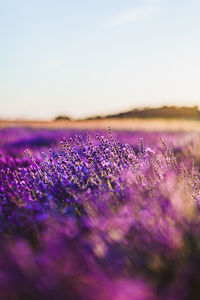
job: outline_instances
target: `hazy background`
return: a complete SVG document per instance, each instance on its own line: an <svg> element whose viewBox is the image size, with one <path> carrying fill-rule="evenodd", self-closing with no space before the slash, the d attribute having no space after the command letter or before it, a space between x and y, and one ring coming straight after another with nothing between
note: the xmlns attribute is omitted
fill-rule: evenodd
<svg viewBox="0 0 200 300"><path fill-rule="evenodd" d="M0 1L0 118L21 118L48 119L60 114L66 114L72 117L81 117L98 114L105 114L118 112L136 107L168 105L200 105L200 0L139 0L103 0L99 1L91 0L4 0Z"/></svg>

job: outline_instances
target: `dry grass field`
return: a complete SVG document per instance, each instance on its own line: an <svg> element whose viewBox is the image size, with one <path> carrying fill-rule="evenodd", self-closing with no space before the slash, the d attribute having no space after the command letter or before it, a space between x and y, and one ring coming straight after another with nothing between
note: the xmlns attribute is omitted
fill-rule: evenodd
<svg viewBox="0 0 200 300"><path fill-rule="evenodd" d="M200 130L200 122L198 121L189 120L165 119L121 119L123 120L115 119L106 119L102 120L77 121L64 121L66 120L58 121L26 121L22 120L16 121L0 121L0 128L11 127L20 127L22 126L38 128L55 128L60 129L58 128L75 129L106 129L109 125L112 129L123 130L128 130L133 131L131 130L152 131L167 131L174 132L172 131L199 132Z"/></svg>

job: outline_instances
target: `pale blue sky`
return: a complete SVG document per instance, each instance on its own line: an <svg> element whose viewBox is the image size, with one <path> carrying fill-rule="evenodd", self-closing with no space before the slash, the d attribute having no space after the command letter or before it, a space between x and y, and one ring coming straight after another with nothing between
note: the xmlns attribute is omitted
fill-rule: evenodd
<svg viewBox="0 0 200 300"><path fill-rule="evenodd" d="M62 0L0 0L0 118L52 118L59 114L67 114L73 117L79 117L116 112L136 107L167 105L200 105L200 0L194 0Z"/></svg>

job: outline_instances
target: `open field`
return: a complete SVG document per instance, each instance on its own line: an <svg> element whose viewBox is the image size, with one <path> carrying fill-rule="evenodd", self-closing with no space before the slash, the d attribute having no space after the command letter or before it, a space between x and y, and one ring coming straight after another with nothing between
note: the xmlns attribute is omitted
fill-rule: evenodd
<svg viewBox="0 0 200 300"><path fill-rule="evenodd" d="M109 125L112 129L125 130L134 130L157 131L200 131L200 121L187 120L167 119L120 119L122 120L116 119L106 119L104 120L77 121L51 121L53 122L45 121L0 121L0 128L9 127L13 127L18 126L16 127L27 126L37 128L56 128L77 129L107 129Z"/></svg>
<svg viewBox="0 0 200 300"><path fill-rule="evenodd" d="M0 292L0 299L13 300L95 300L176 300L199 299L200 295L200 175L200 142L199 123L186 121L121 121L66 122L1 123L0 136ZM112 126L112 132L106 128Z"/></svg>

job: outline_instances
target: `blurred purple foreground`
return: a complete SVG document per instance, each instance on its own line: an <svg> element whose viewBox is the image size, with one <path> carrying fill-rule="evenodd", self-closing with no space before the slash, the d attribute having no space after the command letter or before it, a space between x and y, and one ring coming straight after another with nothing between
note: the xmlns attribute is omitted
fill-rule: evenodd
<svg viewBox="0 0 200 300"><path fill-rule="evenodd" d="M196 133L178 133L114 131L94 131L60 130L21 128L0 129L0 299L5 300L127 300L169 300L200 299L200 179L199 175L200 151L200 135Z"/></svg>

